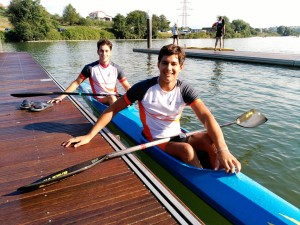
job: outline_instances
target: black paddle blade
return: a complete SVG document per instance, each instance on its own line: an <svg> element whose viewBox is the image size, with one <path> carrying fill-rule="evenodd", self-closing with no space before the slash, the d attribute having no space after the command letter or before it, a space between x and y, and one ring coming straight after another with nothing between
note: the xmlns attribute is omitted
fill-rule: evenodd
<svg viewBox="0 0 300 225"><path fill-rule="evenodd" d="M251 109L243 114L239 117L237 118L236 123L238 125L242 127L248 128L252 128L260 125L264 123L268 120L261 112L255 109Z"/></svg>
<svg viewBox="0 0 300 225"><path fill-rule="evenodd" d="M17 191L24 192L28 192L42 188L53 184L66 178L84 171L98 164L99 163L104 161L108 159L107 155L104 155L94 159L86 161L70 167L64 169L57 172L51 174L28 185L24 186L18 188Z"/></svg>

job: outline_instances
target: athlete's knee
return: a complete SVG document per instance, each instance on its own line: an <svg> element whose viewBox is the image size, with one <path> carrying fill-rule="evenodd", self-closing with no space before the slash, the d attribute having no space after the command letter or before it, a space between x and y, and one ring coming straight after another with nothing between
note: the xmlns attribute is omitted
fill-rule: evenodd
<svg viewBox="0 0 300 225"><path fill-rule="evenodd" d="M196 155L196 154L193 148L190 144L185 144L182 149L182 160L187 163L191 162L195 159Z"/></svg>
<svg viewBox="0 0 300 225"><path fill-rule="evenodd" d="M191 136L188 142L192 145L195 151L213 151L214 147L213 141L207 133L198 133L200 134L196 134L192 136Z"/></svg>

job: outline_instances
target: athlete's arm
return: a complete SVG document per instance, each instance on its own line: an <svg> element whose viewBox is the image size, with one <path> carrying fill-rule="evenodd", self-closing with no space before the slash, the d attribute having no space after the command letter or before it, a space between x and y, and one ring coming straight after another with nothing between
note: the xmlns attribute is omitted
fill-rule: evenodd
<svg viewBox="0 0 300 225"><path fill-rule="evenodd" d="M82 76L81 77L81 73L68 87L65 91L66 92L74 92L78 87L84 80ZM48 103L55 103L53 102L57 103L62 101L67 95L61 95L48 101Z"/></svg>
<svg viewBox="0 0 300 225"><path fill-rule="evenodd" d="M121 83L123 87L125 90L126 91L128 91L131 87L128 81L126 79L125 81Z"/></svg>
<svg viewBox="0 0 300 225"><path fill-rule="evenodd" d="M89 132L89 133L83 136L79 136L74 138L72 138L62 143L62 146L67 147L73 145L74 147L78 147L85 144L89 143L95 135L111 121L114 115L128 106L128 105L124 99L124 96L120 98L106 109L103 113L99 118L96 123Z"/></svg>
<svg viewBox="0 0 300 225"><path fill-rule="evenodd" d="M191 105L191 107L197 116L198 118L203 124L207 130L208 135L209 135L213 142L216 148L217 158L219 160L220 164L224 166L226 172L230 172L233 173L234 171L239 172L241 169L241 165L239 161L231 154L228 148L224 138L223 133L219 125L212 114L202 101L197 101L196 103Z"/></svg>

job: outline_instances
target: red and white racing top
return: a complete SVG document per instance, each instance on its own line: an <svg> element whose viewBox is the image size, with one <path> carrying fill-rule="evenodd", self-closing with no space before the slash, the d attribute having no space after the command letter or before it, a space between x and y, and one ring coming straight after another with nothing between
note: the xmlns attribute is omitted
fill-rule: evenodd
<svg viewBox="0 0 300 225"><path fill-rule="evenodd" d="M108 94L116 94L117 92L116 83L117 79L121 83L127 80L123 71L118 65L112 62L111 62L106 66L100 65L98 60L94 62L89 64L84 67L80 75L82 79L83 79L89 78L90 83L93 93ZM100 98L102 97L98 96L96 96Z"/></svg>
<svg viewBox="0 0 300 225"><path fill-rule="evenodd" d="M159 84L159 77L153 77L155 78L148 79L135 84L129 89L125 95L125 101L130 104L138 100L140 116L143 126L143 132L149 141L159 138L169 137L178 135L181 131L180 126L180 117L185 106L193 104L197 101L201 101L195 89L187 83L178 79L174 89L169 92L162 90Z"/></svg>

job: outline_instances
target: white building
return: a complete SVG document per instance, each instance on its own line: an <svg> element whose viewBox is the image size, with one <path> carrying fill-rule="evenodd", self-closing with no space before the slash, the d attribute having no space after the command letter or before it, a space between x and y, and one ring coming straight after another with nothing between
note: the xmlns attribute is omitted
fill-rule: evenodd
<svg viewBox="0 0 300 225"><path fill-rule="evenodd" d="M101 11L93 11L95 12L91 12L89 15L89 16L91 19L95 19L98 18L99 20L108 21L112 21L112 17L107 15L106 14L105 12Z"/></svg>
<svg viewBox="0 0 300 225"><path fill-rule="evenodd" d="M3 9L7 9L9 7L7 6L6 6L1 3L0 2L0 7L5 8Z"/></svg>

